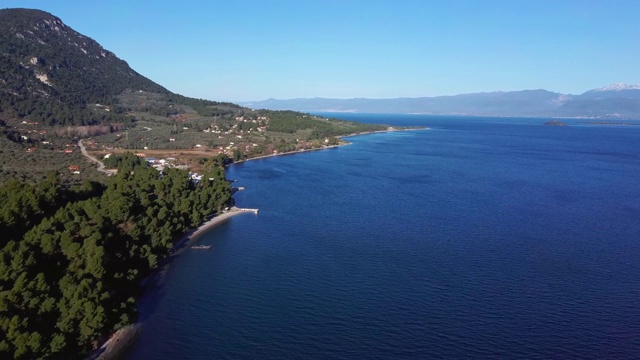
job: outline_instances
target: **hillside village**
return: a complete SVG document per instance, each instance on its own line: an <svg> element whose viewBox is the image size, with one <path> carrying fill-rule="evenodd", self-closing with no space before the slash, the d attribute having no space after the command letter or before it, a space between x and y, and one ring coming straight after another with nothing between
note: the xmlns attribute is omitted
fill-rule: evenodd
<svg viewBox="0 0 640 360"><path fill-rule="evenodd" d="M338 134L348 134L365 131L378 130L384 127L342 122L312 115L289 112L274 112L248 111L243 114L231 117L204 118L192 113L176 115L162 120L143 115L132 126L110 125L51 127L33 120L9 119L3 122L13 141L4 152L13 153L21 163L41 163L38 159L47 158L56 160L43 163L35 169L42 173L46 169L59 171L62 177L72 182L87 178L95 178L99 175L95 164L83 157L77 141L83 139L87 154L103 161L110 156L131 152L146 160L152 166L160 170L168 166L191 170L196 174L206 158L223 155L232 163L256 157L270 156L291 152L323 148L340 144ZM325 127L324 135L318 131L318 124ZM300 122L311 124L300 126ZM272 131L273 127L281 131Z"/></svg>

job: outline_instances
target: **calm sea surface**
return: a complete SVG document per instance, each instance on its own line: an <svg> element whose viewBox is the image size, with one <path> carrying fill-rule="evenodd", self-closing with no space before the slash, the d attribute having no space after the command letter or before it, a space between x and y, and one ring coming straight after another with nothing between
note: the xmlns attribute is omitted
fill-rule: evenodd
<svg viewBox="0 0 640 360"><path fill-rule="evenodd" d="M174 262L163 285L142 299L141 314L145 320L140 337L129 353L127 359L440 359L640 359L640 126L598 126L571 119L568 127L543 127L544 119L468 118L389 115L340 114L344 119L400 125L425 125L431 129L351 137L352 146L248 162L228 168L228 177L247 189L235 195L239 206L260 208L260 215L241 214L198 239L198 244L212 245L209 251L188 250Z"/></svg>

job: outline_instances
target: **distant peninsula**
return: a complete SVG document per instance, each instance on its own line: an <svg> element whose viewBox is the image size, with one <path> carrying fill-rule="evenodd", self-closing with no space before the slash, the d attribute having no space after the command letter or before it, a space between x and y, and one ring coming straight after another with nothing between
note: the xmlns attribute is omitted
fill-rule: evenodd
<svg viewBox="0 0 640 360"><path fill-rule="evenodd" d="M601 121L590 121L592 122L588 122L585 124L594 125L614 126L640 126L640 123L621 122Z"/></svg>

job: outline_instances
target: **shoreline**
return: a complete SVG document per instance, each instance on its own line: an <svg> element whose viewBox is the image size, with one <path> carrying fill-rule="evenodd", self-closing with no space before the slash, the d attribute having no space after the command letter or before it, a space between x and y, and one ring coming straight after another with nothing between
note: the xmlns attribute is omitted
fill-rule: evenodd
<svg viewBox="0 0 640 360"><path fill-rule="evenodd" d="M307 152L324 150L337 148L342 146L351 145L351 142L345 142L340 144L320 147L311 149L304 149L296 150L288 152L271 154L254 157L233 162L230 165L243 163L249 161L258 160L273 157L297 154ZM402 128L400 129L396 128L390 127L383 130L368 131L356 133L349 134L337 137L342 141L345 138L357 136L374 134L379 133L398 132L407 131L424 130L428 130L428 127L412 128Z"/></svg>
<svg viewBox="0 0 640 360"><path fill-rule="evenodd" d="M245 213L256 213L257 209L239 208L235 206L229 208L229 210L213 217L203 223L198 227L185 234L174 246L174 248L182 249L184 244L185 245L204 233L208 230L222 223L232 217L238 215Z"/></svg>
<svg viewBox="0 0 640 360"><path fill-rule="evenodd" d="M310 149L304 149L296 150L288 152L278 153L271 154L258 156L233 162L229 165L243 163L249 161L257 160L274 157L280 156L291 155L307 152L317 151L329 149L336 148L340 146L349 145L350 143L343 144L333 145Z"/></svg>
<svg viewBox="0 0 640 360"><path fill-rule="evenodd" d="M141 281L140 285L143 289L155 286L161 283L173 260L181 254L201 235L213 228L220 225L232 217L245 213L257 213L258 209L246 209L233 206L227 211L214 216L202 223L197 227L184 234L180 239L175 242L168 256L163 261L156 271L152 273L146 278Z"/></svg>
<svg viewBox="0 0 640 360"><path fill-rule="evenodd" d="M142 280L141 287L146 288L159 284L169 268L173 259L185 250L189 248L188 245L194 241L200 236L215 227L220 225L229 219L235 216L246 213L257 213L258 209L239 208L234 206L227 211L215 216L204 222L198 227L185 234L183 237L174 244L174 252L169 255L158 269L147 278ZM124 327L111 334L107 340L97 349L92 352L86 359L89 360L111 360L118 359L127 348L133 344L144 322L139 321L135 323Z"/></svg>
<svg viewBox="0 0 640 360"><path fill-rule="evenodd" d="M223 223L232 217L245 213L258 213L258 209L239 208L234 206L227 211L217 215L205 221L199 226L183 235L173 246L173 250L158 269L147 278L142 280L141 284L143 288L147 288L151 286L156 286L160 283L170 266L173 259L181 254L184 250L189 248L188 245L194 241L201 235ZM111 334L107 340L97 349L85 359L89 360L109 360L118 359L127 348L133 344L144 322L138 322L124 327ZM351 145L350 141L341 144L321 147L312 149L303 149L290 152L280 153L260 156L235 162L230 165L237 164L252 160L256 160L285 155L292 155L305 152L316 151L336 148L342 146ZM401 129L389 128L382 130L370 131L350 134L338 137L341 141L344 138L348 137L390 132L416 130L424 130L428 129L427 127L419 128Z"/></svg>

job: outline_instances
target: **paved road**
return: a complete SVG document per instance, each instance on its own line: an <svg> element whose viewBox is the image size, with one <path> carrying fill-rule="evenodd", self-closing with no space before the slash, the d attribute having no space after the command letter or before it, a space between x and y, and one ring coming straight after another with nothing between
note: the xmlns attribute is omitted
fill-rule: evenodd
<svg viewBox="0 0 640 360"><path fill-rule="evenodd" d="M80 148L83 155L91 161L97 164L98 166L97 170L108 175L115 173L113 170L106 170L103 162L92 156L87 152L85 147L82 142L82 140L79 140L78 145Z"/></svg>

